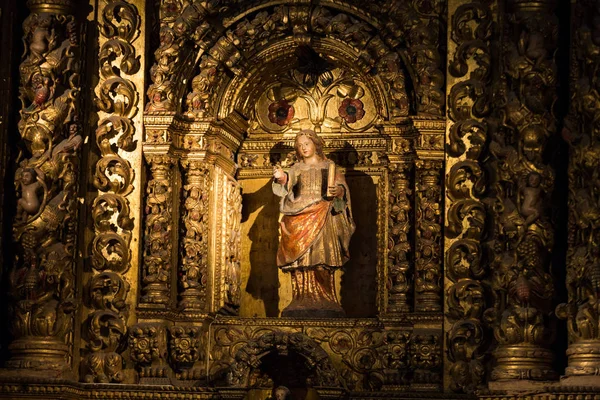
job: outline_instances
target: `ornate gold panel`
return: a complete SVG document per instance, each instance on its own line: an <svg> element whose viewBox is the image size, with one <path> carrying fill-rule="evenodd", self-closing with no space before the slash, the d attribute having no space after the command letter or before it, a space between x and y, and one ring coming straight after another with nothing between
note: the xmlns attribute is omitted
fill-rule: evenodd
<svg viewBox="0 0 600 400"><path fill-rule="evenodd" d="M264 400L275 386L288 385L294 398L316 399L437 397L498 399L513 395L544 400L593 399L598 390L572 386L598 374L597 286L600 281L598 242L598 59L600 8L593 0L572 0L572 65L561 64L556 55L564 54L565 16L555 13L568 7L551 0L268 1L264 0L94 0L84 7L69 0L30 0L23 28L24 54L18 69L21 104L14 130L15 189L1 220L12 217L14 260L6 276L11 320L10 356L0 374L0 398L216 398ZM297 162L293 138L302 129L313 129L324 139L325 155L345 172L357 228L350 245L350 260L335 282L347 319L299 319L279 317L293 295L289 278L276 267L280 211L271 187L274 166L288 168ZM548 153L560 136L570 144L567 300L555 310L569 328L567 378L558 384L552 345L556 288L551 272L560 265L553 241L558 236L551 210L568 206L554 201L556 163ZM572 92L569 115L563 119L557 99L570 67Z"/></svg>

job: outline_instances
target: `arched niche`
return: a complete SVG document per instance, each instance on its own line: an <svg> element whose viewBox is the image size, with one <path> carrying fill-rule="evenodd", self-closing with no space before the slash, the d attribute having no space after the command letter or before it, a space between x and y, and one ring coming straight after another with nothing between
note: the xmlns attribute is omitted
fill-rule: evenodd
<svg viewBox="0 0 600 400"><path fill-rule="evenodd" d="M269 187L273 164L291 165L294 134L304 128L315 129L326 140L327 156L346 169L358 229L353 238L351 260L340 283L342 304L350 317L373 317L385 308L387 199L390 182L388 178L390 158L411 170L415 157L416 131L409 116L418 112L421 93L409 51L401 46L398 36L390 36L391 27L350 9L266 4L234 17L222 19L223 29L216 31L197 17L194 24L184 24L186 11L162 26L161 35L168 36L156 53L157 61L151 72L154 84L150 85L146 116L173 115L178 122L165 129L171 133L175 157L195 156L218 167L221 178L209 171L209 180L221 182L219 188L240 185L243 192L240 222L240 246L220 241L220 225L228 203L211 204L218 230L213 232L213 243L218 242L210 271L205 274L213 298L210 310L218 311L227 297L238 299L229 311L245 317L261 316L276 317L291 297L288 278L278 272L274 262L278 240L278 204ZM318 96L306 89L306 69L299 60L299 48L327 66L320 68L331 74L330 82L323 85L322 72L318 73L314 86L322 86ZM278 114L282 100L295 109L289 121L270 120L269 114ZM193 32L194 43L181 41L183 32ZM365 113L359 118L352 118L358 106ZM204 9L208 15L217 16L219 11ZM178 52L173 51L173 43L178 43ZM228 246L236 249L229 255ZM412 180L408 171L407 184Z"/></svg>
<svg viewBox="0 0 600 400"><path fill-rule="evenodd" d="M387 138L380 131L380 124L389 117L388 104L380 77L369 75L358 69L349 62L350 52L326 40L315 42L314 47L300 46L292 41L284 40L258 54L252 68L246 73L233 77L220 97L218 112L223 116L232 109L248 118L248 129L237 155L238 170L236 176L243 190L241 233L241 295L240 316L276 317L291 299L290 277L277 270L275 259L279 238L279 200L271 191L272 167L277 164L288 168L294 161L293 141L296 133L302 129L316 129L326 141L326 155L346 170L357 230L351 243L351 259L337 282L342 304L350 317L371 317L377 315L377 271L382 253L378 235L383 204L378 192L385 171ZM310 63L328 65L312 79L306 72L303 57L313 57ZM356 114L345 112L349 106Z"/></svg>

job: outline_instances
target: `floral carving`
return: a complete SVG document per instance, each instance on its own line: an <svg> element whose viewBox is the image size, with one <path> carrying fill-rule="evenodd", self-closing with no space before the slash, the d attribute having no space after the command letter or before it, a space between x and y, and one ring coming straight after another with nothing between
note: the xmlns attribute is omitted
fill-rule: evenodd
<svg viewBox="0 0 600 400"><path fill-rule="evenodd" d="M294 108L287 100L283 99L270 104L268 110L268 117L271 122L276 124L280 126L285 126L289 124L293 118L295 113Z"/></svg>
<svg viewBox="0 0 600 400"><path fill-rule="evenodd" d="M202 361L204 358L201 350L203 345L202 336L203 334L198 327L184 326L175 326L169 328L169 357L172 367L176 371L178 379L197 379L197 369L192 368L197 361Z"/></svg>
<svg viewBox="0 0 600 400"><path fill-rule="evenodd" d="M226 294L225 299L225 304L233 313L237 313L238 308L241 304L241 282L242 276L240 256L241 250L241 227L242 205L242 197L240 188L238 183L233 181L227 181L226 184L226 207L227 211L226 216L224 237L226 245L226 252L224 261Z"/></svg>
<svg viewBox="0 0 600 400"><path fill-rule="evenodd" d="M363 118L365 114L363 102L358 99L352 99L348 98L343 100L339 108L339 113L340 117L344 119L348 123L354 123Z"/></svg>
<svg viewBox="0 0 600 400"><path fill-rule="evenodd" d="M435 335L425 335L417 334L412 336L411 345L411 367L415 369L413 379L415 383L440 384L441 380L442 353L440 337Z"/></svg>
<svg viewBox="0 0 600 400"><path fill-rule="evenodd" d="M128 345L131 359L135 363L140 378L159 378L166 377L167 370L165 361L166 359L166 345L165 330L163 327L151 324L138 324L129 328L128 335Z"/></svg>

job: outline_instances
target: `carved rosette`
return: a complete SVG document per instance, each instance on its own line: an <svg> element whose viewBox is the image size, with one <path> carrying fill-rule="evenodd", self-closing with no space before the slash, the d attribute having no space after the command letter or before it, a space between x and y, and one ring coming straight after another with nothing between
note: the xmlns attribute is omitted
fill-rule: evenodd
<svg viewBox="0 0 600 400"><path fill-rule="evenodd" d="M486 286L482 281L486 274L482 261L483 248L482 241L486 226L486 209L483 200L487 183L480 163L486 150L485 145L490 128L488 121L490 114L492 70L492 40L494 32L494 16L491 9L492 1L474 1L449 8L449 19L451 23L450 47L453 51L448 70L448 105L450 122L447 129L446 190L447 227L445 231L446 311L445 316L448 323L446 328L447 358L449 362L449 388L455 391L471 393L483 385L485 376L484 359L484 333L491 334L484 329L483 316L486 306Z"/></svg>
<svg viewBox="0 0 600 400"><path fill-rule="evenodd" d="M411 311L411 300L413 284L412 279L413 251L410 238L412 233L412 189L411 180L412 164L396 164L390 167L391 171L389 175L390 183L388 224L388 284L387 313L405 313Z"/></svg>
<svg viewBox="0 0 600 400"><path fill-rule="evenodd" d="M79 117L80 70L80 27L73 15L74 2L44 3L28 2L31 13L23 23L25 54L19 67L20 77L19 91L22 105L18 127L21 142L16 161L18 165L14 179L17 197L15 218L13 226L14 263L8 275L12 340L9 346L11 357L7 362L7 367L44 370L59 373L69 369L72 355L72 319L76 307L74 287L74 265L77 225L77 194L79 171L79 154L82 141Z"/></svg>
<svg viewBox="0 0 600 400"><path fill-rule="evenodd" d="M166 378L168 369L166 362L167 356L166 333L165 327L157 324L138 324L128 328L128 345L130 357L136 368L141 384L147 379Z"/></svg>
<svg viewBox="0 0 600 400"><path fill-rule="evenodd" d="M142 287L142 295L139 303L162 304L168 304L170 300L170 288L173 259L172 248L172 226L173 222L172 207L173 200L171 170L173 163L172 156L166 155L145 154L150 167L150 179L147 184L146 192L147 192L145 208L144 256L141 281Z"/></svg>
<svg viewBox="0 0 600 400"><path fill-rule="evenodd" d="M597 375L600 370L600 283L600 195L600 183L600 130L597 122L600 118L600 90L597 73L600 68L600 5L593 1L581 1L573 5L572 26L577 27L571 40L573 46L571 58L572 63L571 98L570 109L563 132L563 138L570 144L569 187L569 204L567 272L568 303L559 305L556 310L559 317L567 320L570 343L567 353L569 360L565 375Z"/></svg>
<svg viewBox="0 0 600 400"><path fill-rule="evenodd" d="M96 106L99 111L99 121L95 136L100 156L94 167L93 183L98 192L92 203L92 216L94 227L91 261L92 274L87 276L84 292L84 301L89 310L88 318L84 321L82 336L86 345L83 358L82 379L87 382L122 382L125 376L122 370L123 360L120 353L126 348L126 322L128 315L127 295L130 287L125 276L132 262L131 245L134 223L131 213L129 196L134 190L134 170L128 159L136 149L134 118L137 113L138 95L133 77L140 69L140 63L133 44L140 35L141 24L139 12L135 5L123 0L108 1L99 12L101 37L99 57L100 79L96 88Z"/></svg>
<svg viewBox="0 0 600 400"><path fill-rule="evenodd" d="M410 344L411 368L413 368L413 377L411 385L412 389L440 390L442 379L441 375L442 365L442 349L440 336L427 334L413 334Z"/></svg>
<svg viewBox="0 0 600 400"><path fill-rule="evenodd" d="M203 349L205 345L203 338L205 334L199 327L187 326L173 326L168 329L169 360L172 367L176 374L177 379L184 380L196 380L205 376L207 370L195 364L205 359Z"/></svg>
<svg viewBox="0 0 600 400"><path fill-rule="evenodd" d="M440 179L443 164L441 160L416 160L416 226L415 267L415 311L428 312L438 312L442 311L441 294L442 264L441 201L442 191Z"/></svg>
<svg viewBox="0 0 600 400"><path fill-rule="evenodd" d="M178 275L179 295L179 306L184 310L205 311L207 300L208 262L209 225L210 193L211 181L209 167L201 161L189 160L181 160L184 170L185 184L183 188L182 221L181 225L182 231L180 237L181 252Z"/></svg>
<svg viewBox="0 0 600 400"><path fill-rule="evenodd" d="M491 374L491 380L508 379L550 380L558 377L552 368L553 352L547 348L552 340L552 314L553 280L550 274L550 257L553 244L554 228L550 215L549 202L554 184L554 173L543 157L544 148L550 137L556 133L556 122L553 113L553 104L557 97L555 52L557 45L558 26L552 1L513 0L510 5L503 38L504 42L500 96L503 107L499 127L493 133L489 149L492 156L488 159L488 170L494 171L492 191L489 200L495 224L490 245L493 259L490 263L492 291L496 294L494 308L485 312L488 319L494 326L494 335L498 343L495 351L496 365Z"/></svg>

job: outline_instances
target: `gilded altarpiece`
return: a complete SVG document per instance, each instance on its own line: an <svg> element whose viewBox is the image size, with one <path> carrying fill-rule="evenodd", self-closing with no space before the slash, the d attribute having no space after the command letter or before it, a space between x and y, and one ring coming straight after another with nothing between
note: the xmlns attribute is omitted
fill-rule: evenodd
<svg viewBox="0 0 600 400"><path fill-rule="evenodd" d="M565 123L556 105L561 74L556 57L560 43L558 4L549 0L266 1L218 0L102 0L83 5L67 0L30 0L23 28L24 55L18 67L20 105L15 107L14 167L0 173L14 175L11 208L1 216L13 229L6 279L11 331L8 360L0 374L1 398L221 398L263 400L278 386L290 387L292 398L372 398L376 397L501 398L511 388L548 399L596 391L558 384L552 347L555 313L569 323L568 377L597 375L598 209L597 167L599 7L592 1L573 1L572 16L571 103ZM280 211L271 187L274 167L288 168L297 163L294 138L303 129L314 130L324 141L324 154L345 173L356 230L350 244L350 260L334 281L346 318L281 318L281 312L293 298L290 278L276 267ZM569 186L568 300L558 306L552 274L555 226L552 203L556 171L546 149L561 136L570 145Z"/></svg>

